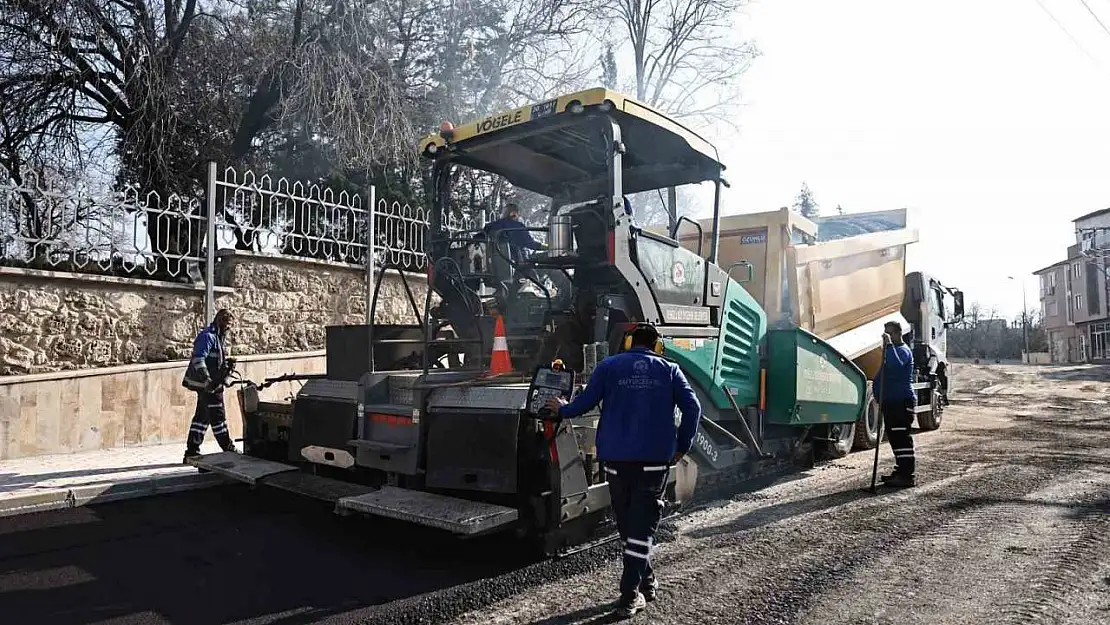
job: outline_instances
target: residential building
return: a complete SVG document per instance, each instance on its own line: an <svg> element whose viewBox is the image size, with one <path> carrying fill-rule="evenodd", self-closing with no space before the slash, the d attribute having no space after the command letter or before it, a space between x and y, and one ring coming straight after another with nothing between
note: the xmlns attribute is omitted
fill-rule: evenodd
<svg viewBox="0 0 1110 625"><path fill-rule="evenodd" d="M1110 254L1110 207L1075 218L1076 245L1068 249L1069 264L1070 294L1081 361L1101 361L1110 360L1110 281L1108 277L1107 258Z"/></svg>
<svg viewBox="0 0 1110 625"><path fill-rule="evenodd" d="M1040 301L1049 347L1050 361L1058 362L1110 361L1110 276L1108 264L1110 257L1110 207L1087 214L1073 220L1075 231L1075 244L1067 248L1066 259L1034 272L1040 283Z"/></svg>
<svg viewBox="0 0 1110 625"><path fill-rule="evenodd" d="M1042 316L1047 338L1050 361L1054 363L1076 362L1081 360L1070 298L1069 279L1072 264L1069 260L1064 260L1034 272L1039 278L1039 294Z"/></svg>

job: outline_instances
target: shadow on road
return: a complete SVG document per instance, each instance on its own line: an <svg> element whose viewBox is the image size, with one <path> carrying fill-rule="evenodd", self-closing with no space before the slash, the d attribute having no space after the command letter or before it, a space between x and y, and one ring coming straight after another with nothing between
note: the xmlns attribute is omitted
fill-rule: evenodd
<svg viewBox="0 0 1110 625"><path fill-rule="evenodd" d="M567 613L553 616L540 620L530 622L528 625L599 625L618 622L622 620L614 611L617 605L615 601L582 609Z"/></svg>
<svg viewBox="0 0 1110 625"><path fill-rule="evenodd" d="M882 490L875 494L858 489L853 489L791 502L771 505L754 510L730 522L690 531L688 535L694 538L705 538L731 534L752 529L799 515L831 509L861 499L880 495L886 492Z"/></svg>
<svg viewBox="0 0 1110 625"><path fill-rule="evenodd" d="M27 475L12 473L0 473L0 493L26 488L48 480L97 475L108 475L150 470L150 469L181 468L180 462L163 464L84 470L62 471L40 474ZM88 482L82 481L83 484Z"/></svg>
<svg viewBox="0 0 1110 625"><path fill-rule="evenodd" d="M45 625L136 622L169 624L263 622L284 625L305 625L333 616L514 571L535 561L519 544L497 537L461 541L449 534L380 519L335 516L329 505L273 492L230 487L3 519L0 523L0 614L20 615L20 621Z"/></svg>

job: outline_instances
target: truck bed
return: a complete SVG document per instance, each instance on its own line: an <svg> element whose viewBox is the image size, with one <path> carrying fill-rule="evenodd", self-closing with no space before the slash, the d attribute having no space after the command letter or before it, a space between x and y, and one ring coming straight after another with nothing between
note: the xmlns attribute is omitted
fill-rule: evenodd
<svg viewBox="0 0 1110 625"><path fill-rule="evenodd" d="M782 210L722 217L720 223L719 264L730 272L765 310L771 327L800 327L825 340L851 360L864 356L879 346L883 323L892 320L906 323L900 312L904 294L907 246L918 240L918 232L908 224L908 213L905 209L823 217L811 220L789 210ZM697 250L697 234L689 229L679 235L679 242L689 249ZM703 220L704 235L703 250L708 250L713 220ZM751 263L751 278L743 264Z"/></svg>

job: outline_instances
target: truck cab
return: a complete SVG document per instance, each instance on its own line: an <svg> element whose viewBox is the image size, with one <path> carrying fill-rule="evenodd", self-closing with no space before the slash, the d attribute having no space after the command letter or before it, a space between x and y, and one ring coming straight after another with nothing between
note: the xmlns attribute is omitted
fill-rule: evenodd
<svg viewBox="0 0 1110 625"><path fill-rule="evenodd" d="M919 391L918 404L919 409L918 420L921 429L936 429L940 424L940 417L943 407L948 404L947 354L947 328L961 321L964 313L964 300L962 291L943 285L939 280L923 272L910 272L905 277L905 294L901 311L909 326L906 342L912 346L919 384L928 383L936 388L923 396Z"/></svg>
<svg viewBox="0 0 1110 625"><path fill-rule="evenodd" d="M946 287L933 277L922 272L912 272L906 275L905 286L905 297L901 311L911 328L912 341L915 346L920 345L927 349L930 357L934 357L940 362L947 363L946 352L947 328L959 322L963 316L963 292Z"/></svg>

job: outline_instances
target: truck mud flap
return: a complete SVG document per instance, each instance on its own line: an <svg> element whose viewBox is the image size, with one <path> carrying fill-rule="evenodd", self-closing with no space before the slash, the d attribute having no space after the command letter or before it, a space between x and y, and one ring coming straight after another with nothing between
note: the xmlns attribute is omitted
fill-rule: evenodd
<svg viewBox="0 0 1110 625"><path fill-rule="evenodd" d="M513 523L519 518L517 509L482 502L478 502L425 492L386 486L374 492L358 496L341 498L336 503L337 511L349 511L385 517L444 530L457 534L474 535L491 531Z"/></svg>
<svg viewBox="0 0 1110 625"><path fill-rule="evenodd" d="M268 476L290 471L298 471L297 467L231 452L219 452L221 453L207 454L187 461L188 463L200 469L221 475L253 486L257 484L259 480Z"/></svg>

